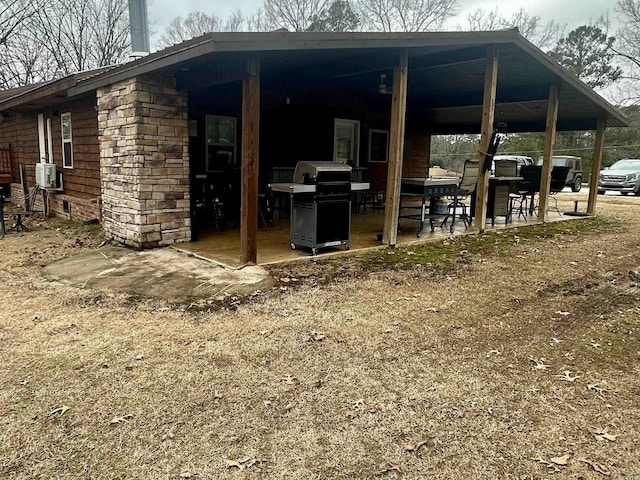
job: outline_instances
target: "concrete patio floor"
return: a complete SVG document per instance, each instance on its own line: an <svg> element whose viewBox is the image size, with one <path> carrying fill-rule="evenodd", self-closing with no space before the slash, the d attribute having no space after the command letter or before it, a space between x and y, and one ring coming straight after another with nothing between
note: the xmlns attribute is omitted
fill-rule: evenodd
<svg viewBox="0 0 640 480"><path fill-rule="evenodd" d="M213 230L200 232L198 240L193 242L177 244L172 248L224 265L237 268L243 265L240 260L240 233L238 229L230 229L219 232ZM303 249L290 250L290 226L288 218L277 221L273 227L261 227L258 231L258 265L264 265L297 260L312 257L310 249ZM383 229L384 215L380 213L371 213L364 215L352 215L350 246L350 252L381 247L381 241L377 239ZM451 235L447 224L443 229L437 224L434 233L430 232L427 224L420 238L417 237L418 222L401 218L397 246L403 246L446 238ZM526 220L516 218L506 226L504 217L498 217L493 228L488 221L486 225L487 230L506 228L537 223L537 216ZM344 247L330 247L319 250L317 258L345 254ZM454 235L468 234L477 231L473 226L466 229L462 221L457 220ZM573 218L559 215L555 212L549 212L548 221L557 221Z"/></svg>

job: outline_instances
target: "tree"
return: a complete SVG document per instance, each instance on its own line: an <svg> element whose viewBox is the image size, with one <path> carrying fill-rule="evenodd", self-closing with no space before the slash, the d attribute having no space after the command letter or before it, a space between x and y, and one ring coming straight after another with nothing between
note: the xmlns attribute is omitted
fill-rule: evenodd
<svg viewBox="0 0 640 480"><path fill-rule="evenodd" d="M39 60L41 47L33 42L33 36L27 39L22 37L21 33L27 30L26 25L33 23L33 19L36 14L45 4L45 0L0 0L0 88L9 88L26 84L40 78L38 73L42 65Z"/></svg>
<svg viewBox="0 0 640 480"><path fill-rule="evenodd" d="M610 49L617 55L630 63L632 69L640 68L640 0L618 0L617 7L617 11L620 16L620 21L621 25L618 31L619 42ZM640 79L640 75L632 73L631 76L634 79Z"/></svg>
<svg viewBox="0 0 640 480"><path fill-rule="evenodd" d="M476 158L478 151L479 136L471 134L460 134L458 135L434 135L431 141L430 162L431 166L438 166L450 170L462 172L464 161L469 158Z"/></svg>
<svg viewBox="0 0 640 480"><path fill-rule="evenodd" d="M389 32L395 31L414 32L440 30L446 21L457 13L457 0L359 0L358 7L363 24L369 30Z"/></svg>
<svg viewBox="0 0 640 480"><path fill-rule="evenodd" d="M48 7L39 11L37 16L36 33L44 49L48 52L55 63L56 71L63 75L98 67L121 63L125 58L130 46L130 36L127 0L60 0L56 2L51 2Z"/></svg>
<svg viewBox="0 0 640 480"><path fill-rule="evenodd" d="M222 19L214 14L208 15L202 12L192 12L185 18L179 16L173 19L167 29L162 35L158 43L158 48L164 48L204 34L209 32L220 31L224 23Z"/></svg>
<svg viewBox="0 0 640 480"><path fill-rule="evenodd" d="M550 46L558 41L562 34L564 27L552 20L543 24L540 16L531 15L522 8L508 18L504 18L497 7L491 11L479 8L467 15L467 29L473 31L489 31L510 28L518 28L520 34L542 49L546 49Z"/></svg>
<svg viewBox="0 0 640 480"><path fill-rule="evenodd" d="M29 25L23 25L16 33L7 39L4 48L0 48L0 88L5 89L32 84L54 77L55 72L55 63L47 51L42 46L36 35L32 33L38 30ZM27 23L34 22L30 18Z"/></svg>
<svg viewBox="0 0 640 480"><path fill-rule="evenodd" d="M567 37L561 39L550 55L566 68L573 73L582 81L593 88L604 88L617 81L622 75L622 70L618 67L612 65L614 54L612 48L615 41L615 37L609 37L598 27L591 25L583 25L571 31Z"/></svg>
<svg viewBox="0 0 640 480"><path fill-rule="evenodd" d="M0 49L0 81L4 88L8 88L47 80L76 72L119 63L126 59L130 41L127 0L59 0L46 2L39 0L15 0L11 5L21 4L27 10L34 5L38 8L25 17L20 11L16 15L22 15L22 22L11 30L11 35L4 35L4 42ZM0 26L7 11L6 3L4 12L0 12Z"/></svg>
<svg viewBox="0 0 640 480"><path fill-rule="evenodd" d="M352 31L357 30L360 23L360 19L353 10L352 6L348 0L335 0L329 7L322 12L311 19L311 23L307 29L308 31L327 32Z"/></svg>
<svg viewBox="0 0 640 480"><path fill-rule="evenodd" d="M264 10L267 22L275 28L282 28L295 31L305 31L309 29L315 19L321 18L330 5L330 0L264 0Z"/></svg>
<svg viewBox="0 0 640 480"><path fill-rule="evenodd" d="M193 12L184 17L177 17L171 22L169 27L162 35L157 43L157 48L164 48L210 32L233 31L262 31L268 29L261 9L252 15L246 16L239 10L234 12L228 17L224 19L214 14L209 15L202 12Z"/></svg>
<svg viewBox="0 0 640 480"><path fill-rule="evenodd" d="M22 24L35 15L37 11L45 5L44 0L0 0L0 46L6 46L8 39L19 29Z"/></svg>

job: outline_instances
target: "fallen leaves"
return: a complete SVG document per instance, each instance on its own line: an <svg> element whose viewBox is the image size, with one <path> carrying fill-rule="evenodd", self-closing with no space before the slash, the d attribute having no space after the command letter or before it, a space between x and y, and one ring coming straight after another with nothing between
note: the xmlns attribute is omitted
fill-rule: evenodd
<svg viewBox="0 0 640 480"><path fill-rule="evenodd" d="M380 475L395 471L395 472L402 473L402 469L399 465L390 463L386 463L381 466L381 471L380 469L377 473Z"/></svg>
<svg viewBox="0 0 640 480"><path fill-rule="evenodd" d="M563 381L569 382L573 382L580 378L579 376L572 376L570 371L566 370L567 371L564 371L562 375L555 375L555 377Z"/></svg>
<svg viewBox="0 0 640 480"><path fill-rule="evenodd" d="M549 460L554 464L561 466L567 466L570 459L572 455L568 453L568 454L563 455L558 457L554 457Z"/></svg>
<svg viewBox="0 0 640 480"><path fill-rule="evenodd" d="M539 370L547 370L550 366L549 364L545 363L547 359L543 358L537 359L529 355L528 359L532 362L534 363L533 368Z"/></svg>
<svg viewBox="0 0 640 480"><path fill-rule="evenodd" d="M64 405L60 407L55 409L50 412L49 411L49 416L53 416L56 415L61 416L65 414L70 408L69 406Z"/></svg>
<svg viewBox="0 0 640 480"><path fill-rule="evenodd" d="M553 457L548 461L540 457L530 459L546 466L552 473L557 473L562 471L560 467L567 467L573 455L572 453L567 453L557 457ZM603 465L584 458L578 458L577 461L584 463L592 467L593 470L606 476L610 476L611 472L609 468Z"/></svg>
<svg viewBox="0 0 640 480"><path fill-rule="evenodd" d="M605 466L589 460L584 458L581 458L577 460L579 461L589 465L593 468L593 470L606 476L610 476L611 473L609 469Z"/></svg>
<svg viewBox="0 0 640 480"><path fill-rule="evenodd" d="M295 385L298 383L298 379L290 374L288 374L283 378L283 382L287 385Z"/></svg>
<svg viewBox="0 0 640 480"><path fill-rule="evenodd" d="M417 452L423 447L428 444L428 440L425 440L421 441L416 444L409 444L405 445L405 448L404 448L406 452Z"/></svg>
<svg viewBox="0 0 640 480"><path fill-rule="evenodd" d="M239 470L239 471L251 468L256 465L260 465L266 463L266 459L257 458L253 457L246 457L237 460L233 460L229 459L225 460L227 468L232 469L230 468L235 468Z"/></svg>
<svg viewBox="0 0 640 480"><path fill-rule="evenodd" d="M540 457L530 459L541 464L545 466L551 470L555 473L560 472L561 470L557 465L551 462L547 461Z"/></svg>
<svg viewBox="0 0 640 480"><path fill-rule="evenodd" d="M597 384L589 384L588 386L587 384L587 389L596 393L600 394L606 392L607 390L598 386Z"/></svg>
<svg viewBox="0 0 640 480"><path fill-rule="evenodd" d="M588 430L597 440L606 440L612 442L616 441L618 435L611 434L605 429L594 427L589 427Z"/></svg>
<svg viewBox="0 0 640 480"><path fill-rule="evenodd" d="M111 425L115 425L119 424L126 423L131 419L133 418L133 415L129 414L125 414L125 415L119 417L115 417L109 422Z"/></svg>
<svg viewBox="0 0 640 480"><path fill-rule="evenodd" d="M314 342L320 342L326 339L328 337L325 333L312 330L309 335L309 341Z"/></svg>

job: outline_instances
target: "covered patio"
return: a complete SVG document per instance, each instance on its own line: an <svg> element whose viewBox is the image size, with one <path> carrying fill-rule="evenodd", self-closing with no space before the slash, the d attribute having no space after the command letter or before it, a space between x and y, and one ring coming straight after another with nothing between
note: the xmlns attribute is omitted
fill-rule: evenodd
<svg viewBox="0 0 640 480"><path fill-rule="evenodd" d="M351 164L372 190L384 194L384 215L352 216L352 249L383 244L392 246L415 239L415 231L398 233L401 178L428 176L430 136L438 134L479 133L478 160L483 166L496 125L504 132L545 132L545 147L537 221L546 221L554 140L558 130L595 130L594 172L599 172L606 126L626 126L626 121L614 107L513 30L490 32L420 33L212 33L193 39L113 70L73 90L78 93L135 77L161 76L163 89L178 97L178 106L186 105L188 132L176 129L171 132L188 143L189 194L191 238L199 240L187 248L197 252L199 242L234 264L265 263L271 254L261 257L260 250L289 249L286 220L266 231L259 231L259 200L277 171L293 168L299 160L332 161ZM215 200L224 192L226 209L239 231L217 232L197 212L207 194ZM481 168L477 180L474 218L486 218L489 172ZM598 174L592 175L587 211L594 214ZM382 155L375 154L371 139L378 134L389 141ZM482 221L470 227L482 232L487 225Z"/></svg>
<svg viewBox="0 0 640 480"><path fill-rule="evenodd" d="M313 257L309 249L290 250L289 245L290 226L288 220L277 221L272 228L260 227L257 232L257 265L264 265L337 255L349 253L338 247L323 249L317 257ZM199 240L192 242L175 244L172 248L213 262L234 268L242 267L246 264L240 261L240 233L238 229L229 229L222 232L210 230L201 235ZM371 214L352 216L351 231L351 247L349 251L364 251L381 247L380 237L384 220L382 214L370 213ZM448 226L450 222L443 229L438 226L431 233L428 227L419 239L416 235L416 222L400 219L396 242L396 247L408 247L412 245L444 240L451 236ZM529 221L522 218L515 218L508 225L502 219L493 226L487 223L487 230L498 231L507 228L522 227L538 223L535 218ZM553 213L547 217L547 222L575 221L576 217L560 215ZM454 235L470 234L477 231L472 227L466 230L460 221ZM572 199L560 203L562 208L570 209L576 195L567 196ZM587 199L584 195L580 195L581 200Z"/></svg>

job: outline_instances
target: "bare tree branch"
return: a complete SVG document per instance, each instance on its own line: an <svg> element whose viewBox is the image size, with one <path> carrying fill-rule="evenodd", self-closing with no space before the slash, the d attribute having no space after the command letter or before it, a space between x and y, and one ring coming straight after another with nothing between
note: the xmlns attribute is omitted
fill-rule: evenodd
<svg viewBox="0 0 640 480"><path fill-rule="evenodd" d="M364 27L370 30L381 31L403 31L407 32L434 31L441 29L446 21L457 13L457 0L358 0L357 5Z"/></svg>

